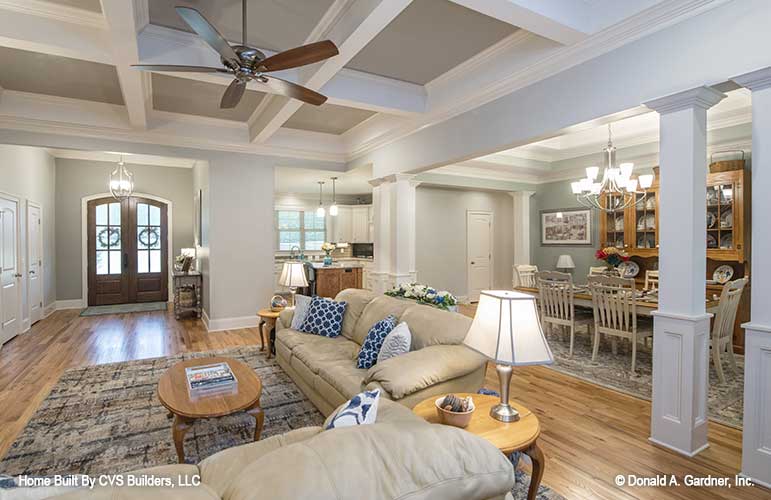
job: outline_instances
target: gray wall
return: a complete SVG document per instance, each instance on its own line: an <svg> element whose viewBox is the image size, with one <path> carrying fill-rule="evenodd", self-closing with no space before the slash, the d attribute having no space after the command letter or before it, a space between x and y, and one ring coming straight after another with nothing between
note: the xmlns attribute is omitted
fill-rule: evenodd
<svg viewBox="0 0 771 500"><path fill-rule="evenodd" d="M81 205L83 197L107 192L109 176L116 165L115 163L82 160L56 159L56 205L57 221L56 230L57 280L57 300L80 299L82 294L81 273ZM173 243L172 256L178 255L181 248L193 246L193 210L192 206L193 176L193 169L127 164L127 168L134 173L135 185L135 192L153 195L170 200L173 205Z"/></svg>
<svg viewBox="0 0 771 500"><path fill-rule="evenodd" d="M511 271L513 263L513 200L509 194L501 192L469 191L447 188L419 186L416 192L416 233L417 237L416 268L419 281L437 288L447 290L458 296L468 295L466 261L466 212L471 210L488 211L494 214L494 288L510 289L511 285Z"/></svg>
<svg viewBox="0 0 771 500"><path fill-rule="evenodd" d="M26 219L26 200L38 203L42 209L43 240L44 306L52 305L56 299L56 268L54 231L55 225L55 197L54 193L55 179L54 159L43 149L30 147L7 145L0 145L0 191L21 199L20 213L21 217L21 253L24 262L22 272L26 273L27 258L26 237L27 232ZM29 312L27 301L26 280L22 284L22 299L23 319L29 319Z"/></svg>
<svg viewBox="0 0 771 500"><path fill-rule="evenodd" d="M201 160L195 163L193 170L193 200L200 192L201 214L201 239L197 243L196 249L197 261L197 268L202 274L202 307L207 317L210 317L210 268L209 255L210 251L209 242L210 213L209 206L209 163Z"/></svg>

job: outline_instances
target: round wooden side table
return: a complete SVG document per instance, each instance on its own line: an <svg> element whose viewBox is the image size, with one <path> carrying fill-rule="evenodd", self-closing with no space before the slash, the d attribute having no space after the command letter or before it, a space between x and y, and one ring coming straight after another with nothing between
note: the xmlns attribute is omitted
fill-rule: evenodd
<svg viewBox="0 0 771 500"><path fill-rule="evenodd" d="M220 357L207 357L187 360L176 363L161 376L158 387L158 398L173 416L172 435L178 457L179 463L185 463L183 443L185 435L195 420L225 416L241 411L245 411L255 418L254 440L259 441L264 421L264 414L259 404L262 388L261 380L251 368L236 359ZM189 392L185 368L226 362L237 379L236 390L232 393L206 396L198 399L192 399Z"/></svg>
<svg viewBox="0 0 771 500"><path fill-rule="evenodd" d="M282 311L274 311L269 308L259 309L257 315L261 318L258 326L260 334L261 346L260 351L265 350L265 329L268 333L268 349L267 358L270 359L275 353L275 329L276 321Z"/></svg>
<svg viewBox="0 0 771 500"><path fill-rule="evenodd" d="M520 413L520 420L509 423L501 422L492 418L489 413L491 408L500 402L500 397L468 393L454 393L459 397L471 396L476 408L472 416L471 422L464 430L472 433L487 440L494 445L507 456L520 452L530 457L532 462L532 470L531 481L528 492L527 500L535 500L544 470L544 456L537 444L537 439L540 434L540 424L537 416L525 407L514 401L508 402ZM414 413L431 423L438 423L438 419L435 401L440 396L433 396L415 405L413 409Z"/></svg>

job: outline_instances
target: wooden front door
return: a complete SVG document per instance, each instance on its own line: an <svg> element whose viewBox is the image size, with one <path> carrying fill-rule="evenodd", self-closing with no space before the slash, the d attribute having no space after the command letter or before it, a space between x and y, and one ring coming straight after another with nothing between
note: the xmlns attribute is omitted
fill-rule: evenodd
<svg viewBox="0 0 771 500"><path fill-rule="evenodd" d="M164 203L144 198L133 197L119 202L113 198L104 198L90 201L87 208L88 240L88 305L100 305L156 301L166 301L168 296L167 208Z"/></svg>

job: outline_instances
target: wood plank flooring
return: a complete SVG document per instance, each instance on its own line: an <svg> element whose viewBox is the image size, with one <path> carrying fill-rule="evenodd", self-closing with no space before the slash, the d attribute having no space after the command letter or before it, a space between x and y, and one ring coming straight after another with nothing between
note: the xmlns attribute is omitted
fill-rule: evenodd
<svg viewBox="0 0 771 500"><path fill-rule="evenodd" d="M542 427L541 445L547 460L543 482L568 499L750 499L771 498L771 491L759 488L618 488L613 481L617 474L647 476L666 474L705 476L732 476L739 472L741 457L741 431L710 423L710 448L691 460L648 443L650 403L587 383L542 367L515 369L511 395L539 415ZM199 320L175 321L172 312L159 312L80 318L77 311L58 311L0 349L0 457L4 454L66 368L78 366L156 357L191 351L203 351L259 343L258 330L248 329L208 333ZM499 389L495 367L489 366L486 387ZM464 309L464 313L473 315L473 309Z"/></svg>

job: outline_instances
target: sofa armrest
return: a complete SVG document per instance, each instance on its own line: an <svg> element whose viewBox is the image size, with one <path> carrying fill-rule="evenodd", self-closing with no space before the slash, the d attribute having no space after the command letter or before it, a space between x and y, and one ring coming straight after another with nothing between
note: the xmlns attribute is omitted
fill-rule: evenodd
<svg viewBox="0 0 771 500"><path fill-rule="evenodd" d="M374 382L379 383L396 400L433 385L465 375L479 369L486 361L483 356L462 345L433 345L425 348L388 359L372 367L367 373L363 381L364 385Z"/></svg>
<svg viewBox="0 0 771 500"><path fill-rule="evenodd" d="M280 313L276 323L276 330L277 332L287 328L291 328L291 324L294 314L294 307L290 308L288 307L283 310Z"/></svg>

